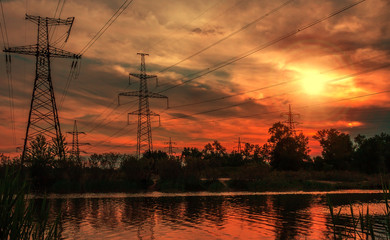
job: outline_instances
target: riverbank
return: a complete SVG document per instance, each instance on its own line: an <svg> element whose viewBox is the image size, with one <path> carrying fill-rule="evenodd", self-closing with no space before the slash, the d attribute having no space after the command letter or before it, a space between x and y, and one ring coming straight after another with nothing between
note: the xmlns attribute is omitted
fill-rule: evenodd
<svg viewBox="0 0 390 240"><path fill-rule="evenodd" d="M390 179L390 175L370 175L354 172L321 172L311 171L287 172L273 171L263 176L252 179L241 177L224 177L212 179L208 178L198 178L192 177L186 178L166 179L162 179L158 176L153 176L148 180L140 180L128 179L114 171L109 174L99 174L99 177L94 177L87 174L83 174L77 179L62 178L47 182L45 186L32 189L36 192L59 193L102 193L121 192L128 193L151 192L155 191L164 192L194 192L198 191L219 192L230 192L243 191L256 192L279 191L329 191L349 189L382 189L382 182L388 183Z"/></svg>

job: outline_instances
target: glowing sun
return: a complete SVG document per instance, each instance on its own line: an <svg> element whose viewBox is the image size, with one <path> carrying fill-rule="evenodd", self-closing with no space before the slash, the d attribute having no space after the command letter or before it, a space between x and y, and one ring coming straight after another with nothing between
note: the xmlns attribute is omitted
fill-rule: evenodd
<svg viewBox="0 0 390 240"><path fill-rule="evenodd" d="M314 95L316 94L320 94L324 90L325 84L329 79L325 76L322 74L312 70L307 70L303 72L302 71L301 81L303 88L304 89L306 93Z"/></svg>

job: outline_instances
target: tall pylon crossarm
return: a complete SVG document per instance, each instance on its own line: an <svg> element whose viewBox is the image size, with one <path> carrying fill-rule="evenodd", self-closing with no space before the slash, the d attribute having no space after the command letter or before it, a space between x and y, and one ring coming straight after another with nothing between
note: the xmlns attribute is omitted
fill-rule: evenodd
<svg viewBox="0 0 390 240"><path fill-rule="evenodd" d="M69 25L68 36L74 20L73 16L66 19L42 17L38 16L27 15L25 19L37 24L37 43L33 45L29 45L17 47L4 48L4 52L26 55L32 55L36 57L36 70L32 95L28 120L27 124L21 161L23 165L25 158L29 142L39 135L45 136L48 141L54 140L58 148L58 155L61 160L65 157L63 138L61 131L58 113L56 103L53 85L51 77L51 58L71 58L78 59L82 56L51 46L49 40L49 26L62 25Z"/></svg>
<svg viewBox="0 0 390 240"><path fill-rule="evenodd" d="M22 46L6 48L5 47L4 52L15 53L21 54L24 55L30 55L34 56L41 55L46 55L50 54L50 57L61 58L81 59L80 58L82 57L80 55L69 52L52 46L49 46L48 51L43 51L39 49L37 45L25 45L27 46Z"/></svg>
<svg viewBox="0 0 390 240"><path fill-rule="evenodd" d="M78 129L77 124L77 120L74 120L73 132L68 132L66 133L72 134L72 142L71 155L77 160L81 159L80 158L80 146L83 145L89 145L89 143L79 143L79 138L78 138L80 134L85 134L85 132L79 132Z"/></svg>
<svg viewBox="0 0 390 240"><path fill-rule="evenodd" d="M287 116L287 120L282 123L286 123L289 128L291 131L291 132L295 134L296 131L295 126L300 123L295 121L295 116L299 117L301 115L299 114L293 113L292 110L291 104L289 104L289 111L285 113L282 113L281 116Z"/></svg>
<svg viewBox="0 0 390 240"><path fill-rule="evenodd" d="M140 74L132 73L128 75L138 78L140 83L138 91L124 92L118 94L118 104L120 104L120 96L134 97L138 97L138 110L130 113L128 113L128 124L129 122L129 115L138 115L137 140L137 155L139 159L142 152L146 150L153 151L152 139L151 124L150 117L153 116L159 116L159 115L150 111L149 104L149 98L164 98L168 99L168 97L157 93L153 93L148 91L147 82L148 79L157 78L157 75L147 75L146 72L145 56L150 55L146 53L136 53L141 56ZM169 106L169 103L167 99L167 106Z"/></svg>
<svg viewBox="0 0 390 240"><path fill-rule="evenodd" d="M173 149L176 148L178 147L176 147L172 146L177 144L174 142L172 142L171 137L169 137L169 141L168 142L164 142L164 144L168 144L168 146L164 148L168 149L168 155L171 156L172 156L174 152Z"/></svg>

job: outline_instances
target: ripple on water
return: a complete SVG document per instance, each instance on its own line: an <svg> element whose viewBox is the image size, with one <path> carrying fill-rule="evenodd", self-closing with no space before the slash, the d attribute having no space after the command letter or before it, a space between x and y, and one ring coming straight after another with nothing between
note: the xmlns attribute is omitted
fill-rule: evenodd
<svg viewBox="0 0 390 240"><path fill-rule="evenodd" d="M64 216L62 220L63 239L207 239L327 239L331 234L331 224L325 194L316 192L310 193L247 193L219 193L164 194L160 193L142 194L90 194L54 195L50 196L52 212L62 212ZM350 221L348 215L349 201L357 213L361 202L371 205L369 209L375 219L375 226L379 234L385 231L381 223L384 203L379 201L381 196L377 191L368 191L362 192L350 191L348 192L332 192L330 197L334 199L336 209L343 208L341 212L346 221Z"/></svg>

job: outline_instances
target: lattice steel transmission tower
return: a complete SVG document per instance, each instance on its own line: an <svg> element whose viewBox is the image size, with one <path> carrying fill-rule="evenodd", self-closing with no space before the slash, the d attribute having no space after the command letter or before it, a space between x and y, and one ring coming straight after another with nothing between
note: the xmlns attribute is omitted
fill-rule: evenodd
<svg viewBox="0 0 390 240"><path fill-rule="evenodd" d="M139 79L140 82L139 87L139 91L136 91L119 93L118 98L118 105L120 96L127 96L138 97L138 101L139 105L137 110L127 114L130 115L138 115L137 143L137 154L138 158L140 158L142 151L153 151L152 138L151 124L150 117L152 116L156 116L160 117L160 115L155 113L150 110L149 105L149 98L167 98L167 107L169 107L168 97L157 93L149 92L147 85L147 80L155 78L157 83L157 75L147 75L146 73L145 56L148 56L150 54L142 53L136 53L142 57L141 58L140 73L138 74L130 73L130 76L133 76Z"/></svg>
<svg viewBox="0 0 390 240"><path fill-rule="evenodd" d="M283 122L287 124L291 131L291 132L295 133L296 129L295 128L296 125L300 123L294 121L294 117L297 116L298 116L299 118L300 114L293 113L291 108L291 104L289 104L289 111L285 113L280 114L283 116L287 116L287 120Z"/></svg>
<svg viewBox="0 0 390 240"><path fill-rule="evenodd" d="M175 153L174 152L173 149L177 147L172 146L177 144L175 143L177 142L172 142L171 137L169 137L169 141L168 142L164 142L164 144L168 144L169 145L165 148L168 149L168 155L171 156Z"/></svg>
<svg viewBox="0 0 390 240"><path fill-rule="evenodd" d="M237 148L237 152L240 154L242 151L241 141L240 137L238 137Z"/></svg>
<svg viewBox="0 0 390 240"><path fill-rule="evenodd" d="M81 134L85 134L85 132L79 132L77 126L77 122L75 119L74 124L73 130L72 132L68 132L66 133L72 134L72 145L71 152L70 152L73 157L78 161L80 160L80 147L78 146L85 145L91 145L88 143L79 143L79 141L78 136Z"/></svg>
<svg viewBox="0 0 390 240"><path fill-rule="evenodd" d="M45 136L48 141L52 141L57 146L59 158L62 159L65 155L63 143L63 137L61 132L51 75L51 66L50 62L51 58L69 58L78 59L82 56L54 47L49 44L49 27L60 25L65 25L69 26L66 39L68 39L74 19L74 17L70 17L66 19L42 17L38 16L26 15L25 19L37 24L38 29L37 34L37 44L24 46L5 48L4 52L21 54L26 55L32 55L36 57L36 70L29 114L21 161L24 162L29 141L33 140L36 136L41 135Z"/></svg>
<svg viewBox="0 0 390 240"><path fill-rule="evenodd" d="M241 154L245 149L245 145L248 143L246 142L241 141L241 139L242 138L238 137L238 141L234 143L237 143L237 146L235 147L233 147L233 152L235 148L236 150L237 148L237 152L235 153Z"/></svg>

